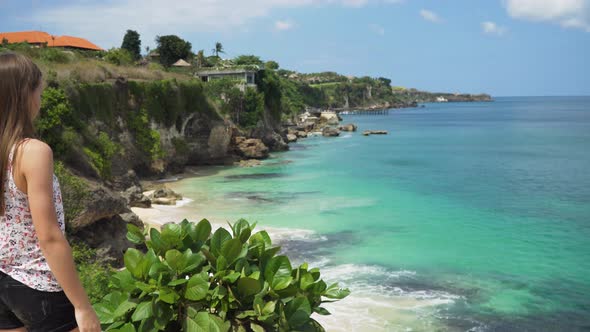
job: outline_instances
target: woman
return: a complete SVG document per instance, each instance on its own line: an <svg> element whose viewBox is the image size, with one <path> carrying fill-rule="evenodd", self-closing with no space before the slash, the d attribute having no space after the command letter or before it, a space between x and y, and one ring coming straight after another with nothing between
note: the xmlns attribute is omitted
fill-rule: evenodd
<svg viewBox="0 0 590 332"><path fill-rule="evenodd" d="M34 138L33 121L40 111L42 87L42 75L37 66L29 59L24 56L12 53L2 53L0 57L0 332L14 331L49 332L74 331L91 332L100 331L100 324L76 272L71 249L64 235L64 217L59 184L53 172L53 158L51 148L43 142Z"/></svg>

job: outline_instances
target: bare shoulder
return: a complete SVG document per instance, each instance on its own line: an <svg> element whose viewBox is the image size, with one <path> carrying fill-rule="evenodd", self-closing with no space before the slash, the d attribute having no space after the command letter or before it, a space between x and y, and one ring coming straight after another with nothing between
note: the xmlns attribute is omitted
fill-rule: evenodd
<svg viewBox="0 0 590 332"><path fill-rule="evenodd" d="M53 153L51 147L46 143L42 141L35 139L26 139L22 144L19 149L21 158L20 158L23 170L32 169L37 169L40 167L45 167L52 166L53 162Z"/></svg>

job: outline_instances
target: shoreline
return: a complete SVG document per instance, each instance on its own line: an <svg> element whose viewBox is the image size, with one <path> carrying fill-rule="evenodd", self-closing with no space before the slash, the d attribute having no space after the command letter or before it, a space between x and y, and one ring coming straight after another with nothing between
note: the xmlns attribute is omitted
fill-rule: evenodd
<svg viewBox="0 0 590 332"><path fill-rule="evenodd" d="M338 302L322 305L333 314L328 316L313 315L315 319L329 332L359 331L425 331L438 330L451 331L440 321L436 319L435 312L442 305L453 303L457 297L451 294L435 292L428 294L417 292L386 289L381 285L372 283L370 278L397 278L406 274L414 274L410 271L391 271L378 266L348 264L340 265L331 264L330 259L325 257L310 259L300 257L292 260L294 265L307 261L311 266L320 268L323 279L329 282L339 282L341 286L350 288L352 292L350 296ZM176 190L174 184L194 178L215 176L224 169L243 168L235 165L190 167L183 172L171 177L148 182L153 185L172 184L169 188L182 195L183 199L176 206L153 204L151 208L131 208L140 218L148 228L159 228L166 223L171 222L177 223L186 218L190 221L197 222L204 218L210 221L214 230L220 227L229 228L227 221L200 213L190 204L195 198L188 198L181 192ZM282 254L298 256L298 252L289 251L289 241L325 241L324 237L311 230L277 227L269 227L258 224L256 230L266 230L276 246L288 247ZM358 280L360 274L363 278L362 282Z"/></svg>

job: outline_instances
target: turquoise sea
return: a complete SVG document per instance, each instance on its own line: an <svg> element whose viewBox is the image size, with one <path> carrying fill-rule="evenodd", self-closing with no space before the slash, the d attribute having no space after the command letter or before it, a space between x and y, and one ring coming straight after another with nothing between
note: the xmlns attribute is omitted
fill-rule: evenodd
<svg viewBox="0 0 590 332"><path fill-rule="evenodd" d="M193 200L182 209L192 216L206 216L216 221L234 221L241 217L258 222L258 228L269 228L288 254L298 262L305 261L320 267L328 279L341 282L354 292L349 299L328 307L335 315L322 319L332 331L590 331L590 97L497 98L492 103L450 103L426 104L421 108L393 110L387 115L344 115L344 123L352 122L358 125L360 131L335 138L314 137L292 144L291 151L275 154L261 166L252 168L214 167L199 169L200 176L172 183L171 187ZM365 129L388 130L390 135L364 137L361 133Z"/></svg>

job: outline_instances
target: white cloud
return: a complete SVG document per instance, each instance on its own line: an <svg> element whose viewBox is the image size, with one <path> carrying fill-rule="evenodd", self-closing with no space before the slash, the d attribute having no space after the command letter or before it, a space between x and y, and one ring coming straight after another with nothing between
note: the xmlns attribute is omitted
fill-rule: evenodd
<svg viewBox="0 0 590 332"><path fill-rule="evenodd" d="M442 20L437 14L433 12L428 10L423 9L419 12L423 19L434 23L438 23L442 22Z"/></svg>
<svg viewBox="0 0 590 332"><path fill-rule="evenodd" d="M515 18L523 19L533 21L557 23L566 28L578 28L590 32L590 0L505 0L505 5L509 15Z"/></svg>
<svg viewBox="0 0 590 332"><path fill-rule="evenodd" d="M398 2L401 0L257 0L253 1L235 0L177 0L173 2L161 0L105 0L103 1L85 1L72 4L53 5L49 8L40 7L30 15L31 26L40 26L52 33L74 35L86 38L103 47L107 48L120 45L124 34L127 29L137 30L142 36L142 45L152 45L156 35L176 34L181 37L197 32L231 33L237 28L244 29L254 20L270 16L273 10L319 6L340 6L356 8L372 3ZM283 24L274 24L277 28L287 26Z"/></svg>
<svg viewBox="0 0 590 332"><path fill-rule="evenodd" d="M507 28L500 26L499 26L495 23L490 21L486 21L481 23L481 25L483 32L487 34L500 36L504 35L507 31Z"/></svg>
<svg viewBox="0 0 590 332"><path fill-rule="evenodd" d="M275 22L275 28L280 31L289 30L293 28L294 27L294 23L292 21L288 20L284 21L280 20Z"/></svg>
<svg viewBox="0 0 590 332"><path fill-rule="evenodd" d="M369 27L373 32L379 35L383 35L385 34L385 30L382 26L375 24L370 24Z"/></svg>

